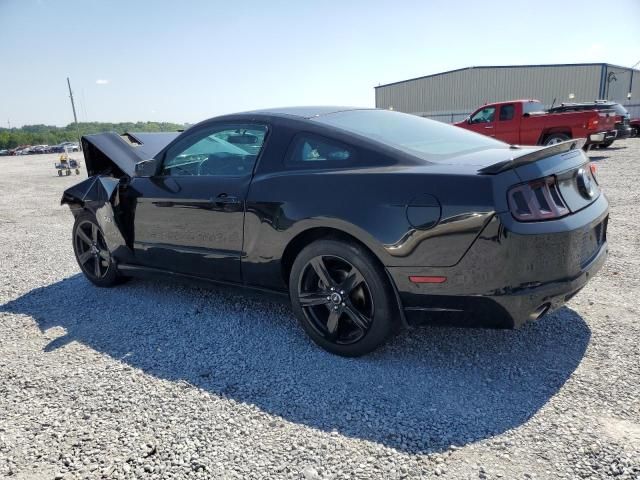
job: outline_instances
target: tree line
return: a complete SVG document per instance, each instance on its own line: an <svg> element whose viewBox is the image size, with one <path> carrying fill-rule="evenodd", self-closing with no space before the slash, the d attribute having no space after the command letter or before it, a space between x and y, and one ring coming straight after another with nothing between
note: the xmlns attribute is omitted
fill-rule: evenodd
<svg viewBox="0 0 640 480"><path fill-rule="evenodd" d="M72 123L64 127L45 125L26 125L19 128L0 128L0 149L9 149L24 145L55 145L65 141L78 141L78 128L81 136L83 135L113 131L121 134L127 132L160 132L182 130L188 125L165 122L125 122L117 123L95 122L84 122L77 125Z"/></svg>

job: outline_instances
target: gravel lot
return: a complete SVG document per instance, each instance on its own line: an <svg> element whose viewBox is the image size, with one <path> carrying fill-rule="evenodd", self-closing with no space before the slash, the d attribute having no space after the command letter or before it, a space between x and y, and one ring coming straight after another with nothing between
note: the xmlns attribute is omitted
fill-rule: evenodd
<svg viewBox="0 0 640 480"><path fill-rule="evenodd" d="M53 168L54 155L0 158L0 476L23 479L86 478L323 478L537 478L640 478L640 222L639 215L640 139L628 139L607 150L591 152L611 203L610 257L602 273L560 312L515 332L426 327L406 331L385 348L363 359L342 359L313 347L284 303L230 289L208 289L159 281L134 280L116 289L96 289L78 273L70 240L72 214L58 204L63 189L78 181L76 176L58 178Z"/></svg>

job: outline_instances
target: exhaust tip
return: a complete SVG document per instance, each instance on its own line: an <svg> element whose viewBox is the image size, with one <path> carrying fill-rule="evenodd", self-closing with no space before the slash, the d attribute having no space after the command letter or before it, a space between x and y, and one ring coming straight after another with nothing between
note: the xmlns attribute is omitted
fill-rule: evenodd
<svg viewBox="0 0 640 480"><path fill-rule="evenodd" d="M533 321L541 319L549 311L550 307L550 303L545 303L541 305L536 309L529 315L530 320L534 320Z"/></svg>

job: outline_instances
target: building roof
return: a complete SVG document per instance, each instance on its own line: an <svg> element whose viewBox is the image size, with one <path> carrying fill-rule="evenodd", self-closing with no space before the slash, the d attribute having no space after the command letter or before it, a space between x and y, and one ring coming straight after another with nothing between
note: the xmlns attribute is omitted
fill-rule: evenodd
<svg viewBox="0 0 640 480"><path fill-rule="evenodd" d="M417 77L376 86L375 89L408 82L423 79L439 76L466 70L479 69L491 69L514 68L528 68L551 67L570 67L593 66L610 67L628 70L633 70L640 73L640 70L608 63L575 63L571 64L540 64L518 65L506 65L484 66L475 66L460 68L434 74Z"/></svg>

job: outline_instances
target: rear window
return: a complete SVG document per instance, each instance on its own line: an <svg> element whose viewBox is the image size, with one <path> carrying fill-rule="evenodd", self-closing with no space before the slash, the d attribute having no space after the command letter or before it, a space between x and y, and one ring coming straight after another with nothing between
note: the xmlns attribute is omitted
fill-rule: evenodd
<svg viewBox="0 0 640 480"><path fill-rule="evenodd" d="M374 140L430 161L436 161L453 156L494 148L505 148L504 143L476 133L457 127L408 114L386 110L352 110L333 113L313 118L314 121L342 129Z"/></svg>
<svg viewBox="0 0 640 480"><path fill-rule="evenodd" d="M524 103L523 104L523 114L532 113L543 112L545 111L544 106L542 103L536 102L526 102Z"/></svg>

